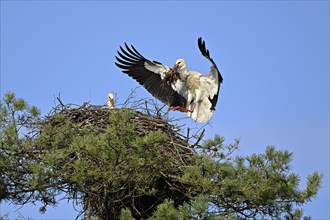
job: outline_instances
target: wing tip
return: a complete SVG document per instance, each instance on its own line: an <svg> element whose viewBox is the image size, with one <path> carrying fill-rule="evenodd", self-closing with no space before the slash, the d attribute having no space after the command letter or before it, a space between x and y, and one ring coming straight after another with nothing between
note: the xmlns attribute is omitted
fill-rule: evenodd
<svg viewBox="0 0 330 220"><path fill-rule="evenodd" d="M210 54L208 49L206 49L206 45L204 40L201 38L203 37L199 37L198 40L198 45L201 52L203 56L204 56L209 59L210 59Z"/></svg>
<svg viewBox="0 0 330 220"><path fill-rule="evenodd" d="M202 37L199 37L198 40L198 44L201 44L203 42Z"/></svg>

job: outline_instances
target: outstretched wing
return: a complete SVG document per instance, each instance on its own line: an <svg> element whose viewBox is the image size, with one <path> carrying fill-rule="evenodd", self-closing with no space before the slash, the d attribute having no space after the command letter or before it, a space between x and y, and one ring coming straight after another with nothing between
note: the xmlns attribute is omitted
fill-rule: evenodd
<svg viewBox="0 0 330 220"><path fill-rule="evenodd" d="M214 110L218 100L220 85L223 81L223 78L218 69L217 66L213 60L210 56L209 50L206 49L205 42L200 36L198 39L198 46L203 56L209 60L212 64L212 66L210 72L208 76L211 80L215 82L215 86L212 90L212 94L213 93L209 98L210 101L212 105L210 109L210 110Z"/></svg>
<svg viewBox="0 0 330 220"><path fill-rule="evenodd" d="M155 61L151 61L142 56L131 44L130 48L125 42L125 49L120 46L120 51L117 51L119 57L116 56L117 62L115 63L118 67L122 69L123 73L128 75L134 79L141 85L147 89L149 93L150 93L158 99L165 104L172 106L179 106L186 107L186 99L180 95L169 85L163 81L166 73L170 70L167 66Z"/></svg>

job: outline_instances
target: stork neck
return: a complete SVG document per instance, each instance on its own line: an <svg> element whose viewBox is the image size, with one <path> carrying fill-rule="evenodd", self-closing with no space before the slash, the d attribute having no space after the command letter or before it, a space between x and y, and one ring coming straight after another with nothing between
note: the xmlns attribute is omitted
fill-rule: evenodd
<svg viewBox="0 0 330 220"><path fill-rule="evenodd" d="M184 75L188 74L188 71L186 67L184 67L180 69L179 72Z"/></svg>

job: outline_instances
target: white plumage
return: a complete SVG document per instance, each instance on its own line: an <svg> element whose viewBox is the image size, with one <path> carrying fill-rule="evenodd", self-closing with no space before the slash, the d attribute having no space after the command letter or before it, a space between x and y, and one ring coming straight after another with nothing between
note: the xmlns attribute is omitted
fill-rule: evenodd
<svg viewBox="0 0 330 220"><path fill-rule="evenodd" d="M212 68L210 72L207 76L195 71L190 71L187 69L187 65L184 59L179 59L174 67L180 75L181 81L176 81L178 83L172 84L172 88L176 91L181 95L186 98L187 102L185 109L178 109L185 112L186 110L187 115L195 121L200 122L204 122L209 121L215 111L211 110L212 104L210 100L214 99L215 94L217 94L218 90L218 74L215 68Z"/></svg>
<svg viewBox="0 0 330 220"><path fill-rule="evenodd" d="M109 109L114 109L115 108L114 95L111 93L109 93L107 97L107 104Z"/></svg>
<svg viewBox="0 0 330 220"><path fill-rule="evenodd" d="M184 112L195 121L200 122L205 122L209 121L213 114L217 103L219 93L220 85L223 81L223 79L216 65L205 46L205 42L199 37L198 42L199 48L203 56L207 58L212 64L209 74L205 75L195 71L188 71L185 59L178 59L175 64L171 69L165 65L155 61L151 61L143 57L133 46L129 47L125 44L126 50L121 47L120 46L121 52L118 51L118 55L116 65L123 70L123 72L127 74L144 86L150 93L164 103L169 105L169 110L178 110Z"/></svg>

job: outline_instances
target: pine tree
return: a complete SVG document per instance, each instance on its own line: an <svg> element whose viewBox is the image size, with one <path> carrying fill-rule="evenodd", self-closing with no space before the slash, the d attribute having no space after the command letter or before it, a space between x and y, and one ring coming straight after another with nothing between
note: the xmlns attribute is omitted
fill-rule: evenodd
<svg viewBox="0 0 330 220"><path fill-rule="evenodd" d="M239 147L239 139L228 145L224 145L224 138L218 135L211 139L202 141L204 131L195 136L183 135L182 127L172 124L158 107L139 109L144 102L127 107L110 110L103 106L94 106L86 103L82 106L74 106L61 104L54 108L48 116L42 118L37 107L30 106L22 99L18 98L12 93L6 93L0 105L1 138L0 159L0 201L10 201L15 204L25 204L37 201L42 202L41 212L45 212L48 205L56 205L58 195L65 195L65 199L83 205L81 214L86 219L119 219L123 220L140 219L261 219L265 218L282 219L301 219L303 215L301 206L316 196L321 184L322 175L316 172L308 176L305 190L299 190L300 177L291 171L292 152L280 151L273 146L268 146L264 153L247 156L236 156L236 151Z"/></svg>

